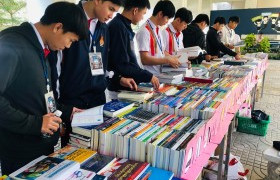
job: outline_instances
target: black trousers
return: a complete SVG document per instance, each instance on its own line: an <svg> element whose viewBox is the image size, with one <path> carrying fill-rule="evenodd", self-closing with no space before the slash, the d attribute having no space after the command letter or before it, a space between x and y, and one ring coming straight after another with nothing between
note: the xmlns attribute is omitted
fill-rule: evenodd
<svg viewBox="0 0 280 180"><path fill-rule="evenodd" d="M3 158L1 158L1 165L2 175L8 175L12 173L22 167L27 164L31 161L32 161L32 159L28 160L15 160Z"/></svg>

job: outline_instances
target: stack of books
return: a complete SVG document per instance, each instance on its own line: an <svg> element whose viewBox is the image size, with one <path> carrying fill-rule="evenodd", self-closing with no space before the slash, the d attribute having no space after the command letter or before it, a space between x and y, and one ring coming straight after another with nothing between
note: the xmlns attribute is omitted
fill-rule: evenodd
<svg viewBox="0 0 280 180"><path fill-rule="evenodd" d="M138 85L138 89L136 90L140 91L147 92L155 91L154 87L153 87L152 83L141 83ZM159 85L159 89L160 88L164 87L164 83L162 83Z"/></svg>
<svg viewBox="0 0 280 180"><path fill-rule="evenodd" d="M191 47L180 49L178 53L187 53L188 57L196 57L200 55L200 54L204 54L204 51L198 46L195 46Z"/></svg>
<svg viewBox="0 0 280 180"><path fill-rule="evenodd" d="M183 78L183 74L180 72L170 72L166 73L162 73L157 76L158 77L160 82L163 83L167 83L171 84L176 83L174 84L181 82Z"/></svg>
<svg viewBox="0 0 280 180"><path fill-rule="evenodd" d="M118 99L122 100L122 99L126 100L139 101L144 102L142 101L147 100L153 96L153 92L148 92L132 91L121 91L118 95Z"/></svg>

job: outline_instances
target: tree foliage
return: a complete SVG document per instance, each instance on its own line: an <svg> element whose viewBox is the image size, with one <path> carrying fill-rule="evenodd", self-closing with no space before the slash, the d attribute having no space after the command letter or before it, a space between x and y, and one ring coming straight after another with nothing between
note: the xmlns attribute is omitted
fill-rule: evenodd
<svg viewBox="0 0 280 180"><path fill-rule="evenodd" d="M17 25L21 23L24 19L19 12L25 7L26 7L26 2L23 0L0 0L0 27L7 27Z"/></svg>

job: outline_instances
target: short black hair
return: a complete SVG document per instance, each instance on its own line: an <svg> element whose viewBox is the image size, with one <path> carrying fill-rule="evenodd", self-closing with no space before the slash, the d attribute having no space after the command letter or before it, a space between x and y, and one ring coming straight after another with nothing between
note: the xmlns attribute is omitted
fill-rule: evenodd
<svg viewBox="0 0 280 180"><path fill-rule="evenodd" d="M226 21L224 17L217 17L214 22L215 25L217 23L222 24L226 24Z"/></svg>
<svg viewBox="0 0 280 180"><path fill-rule="evenodd" d="M122 6L126 3L124 1L126 0L101 0L104 2L105 1L109 1L113 3L114 4L119 5L117 6Z"/></svg>
<svg viewBox="0 0 280 180"><path fill-rule="evenodd" d="M169 18L173 18L175 14L175 7L173 3L171 1L167 0L161 0L159 1L158 1L154 8L153 13L152 15L155 16L161 11L163 15L163 16L167 16Z"/></svg>
<svg viewBox="0 0 280 180"><path fill-rule="evenodd" d="M209 27L209 22L210 24L209 20L210 22L209 17L207 14L200 14L198 15L197 15L195 19L194 19L192 23L200 23L205 21L205 22Z"/></svg>
<svg viewBox="0 0 280 180"><path fill-rule="evenodd" d="M186 22L188 24L192 21L193 17L192 12L189 10L183 7L183 8L178 9L175 14L175 19L178 18L180 18L180 20Z"/></svg>
<svg viewBox="0 0 280 180"><path fill-rule="evenodd" d="M44 25L49 25L55 23L62 23L63 25L63 32L65 33L70 32L74 33L79 36L79 39L86 39L86 38L88 34L88 27L87 20L82 9L75 4L73 3L62 1L64 2L57 2L50 5L46 8L44 15L40 18L40 23Z"/></svg>
<svg viewBox="0 0 280 180"><path fill-rule="evenodd" d="M125 0L124 5L124 10L129 10L136 7L137 8L142 9L146 8L150 9L150 4L149 0Z"/></svg>
<svg viewBox="0 0 280 180"><path fill-rule="evenodd" d="M233 22L239 23L240 22L240 18L237 16L231 16L228 21L228 22L232 21Z"/></svg>

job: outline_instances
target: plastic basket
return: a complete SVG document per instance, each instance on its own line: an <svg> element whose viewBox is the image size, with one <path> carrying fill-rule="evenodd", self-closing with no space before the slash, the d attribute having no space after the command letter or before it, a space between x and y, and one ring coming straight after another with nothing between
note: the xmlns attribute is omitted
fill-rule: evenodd
<svg viewBox="0 0 280 180"><path fill-rule="evenodd" d="M262 136L265 136L267 133L268 124L269 124L271 120L271 116L268 116L268 120L263 120L258 123L256 123L250 118L246 117L242 117L237 114L238 123L237 130L237 131L246 133L251 134Z"/></svg>

